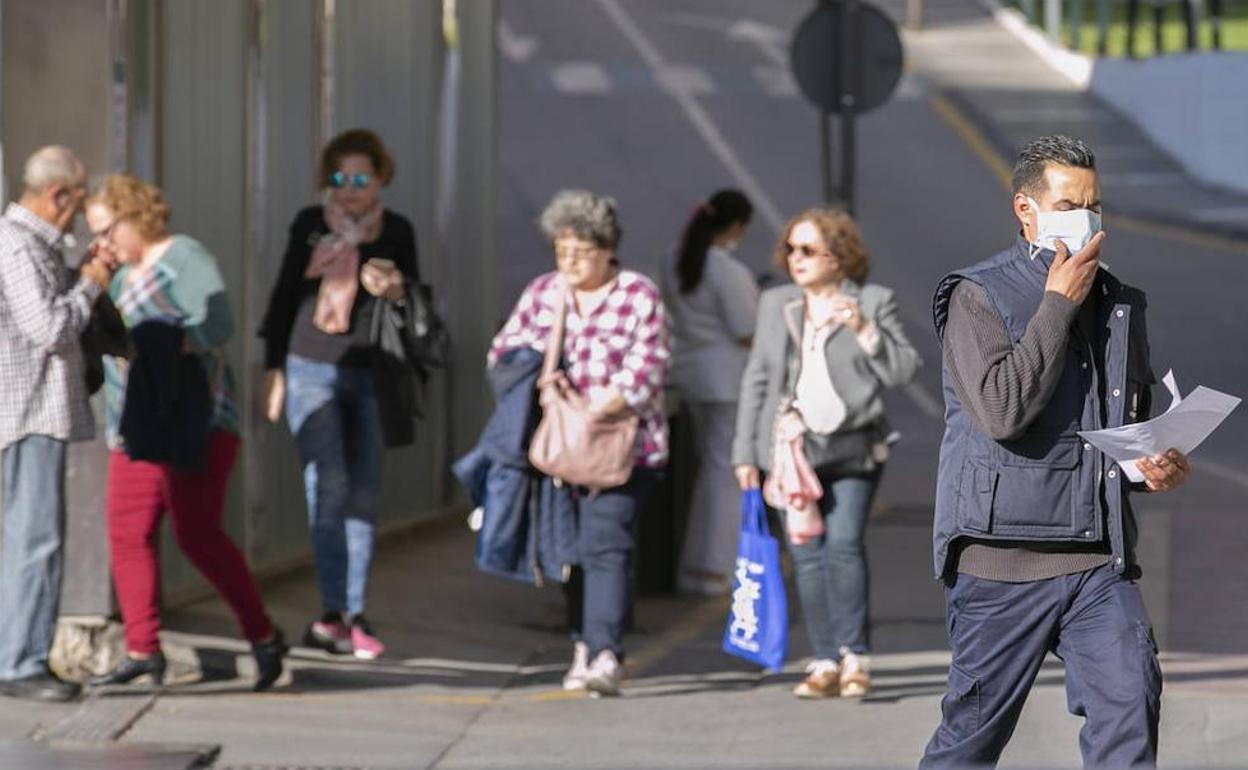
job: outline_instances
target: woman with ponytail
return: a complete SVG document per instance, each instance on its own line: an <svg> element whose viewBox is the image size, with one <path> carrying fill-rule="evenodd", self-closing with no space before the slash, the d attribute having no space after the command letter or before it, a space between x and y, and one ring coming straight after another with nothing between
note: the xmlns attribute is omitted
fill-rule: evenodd
<svg viewBox="0 0 1248 770"><path fill-rule="evenodd" d="M746 195L731 189L719 191L695 208L671 263L662 271L661 284L673 334L673 366L670 380L691 420L700 462L681 558L678 588L685 593L721 594L730 589L738 536L738 492L729 458L740 383L755 322L759 290L753 274L731 254L746 232L753 210Z"/></svg>

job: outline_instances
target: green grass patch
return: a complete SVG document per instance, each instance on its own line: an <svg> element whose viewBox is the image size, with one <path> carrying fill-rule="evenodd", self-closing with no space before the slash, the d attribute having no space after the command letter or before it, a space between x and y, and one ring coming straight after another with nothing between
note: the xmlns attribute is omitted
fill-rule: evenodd
<svg viewBox="0 0 1248 770"><path fill-rule="evenodd" d="M1221 26L1223 51L1248 51L1248 0L1225 0ZM1187 37L1183 5L1179 3L1167 3L1164 7L1162 30L1162 53L1177 53L1186 51ZM1119 0L1111 3L1107 33L1107 56L1124 57L1127 53L1127 4ZM1141 1L1135 36L1137 58L1156 55L1154 5ZM1077 51L1093 56L1098 55L1099 21L1099 5L1097 0L1086 0L1083 4L1084 18ZM1198 9L1197 33L1198 51L1213 51L1213 23L1206 15L1209 6L1202 3ZM1063 7L1062 43L1069 48L1075 48L1070 21L1076 9L1076 3L1065 0ZM1035 15L1030 21L1037 26L1043 26L1043 0L1034 0ZM1027 4L1017 0L1012 5L1026 12Z"/></svg>

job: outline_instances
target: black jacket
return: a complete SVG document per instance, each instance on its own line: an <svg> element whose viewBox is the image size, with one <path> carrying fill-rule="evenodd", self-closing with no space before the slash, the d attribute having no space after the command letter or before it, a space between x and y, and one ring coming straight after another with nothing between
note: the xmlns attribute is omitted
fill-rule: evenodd
<svg viewBox="0 0 1248 770"><path fill-rule="evenodd" d="M448 356L449 341L442 323L433 310L430 291L426 286L410 280L405 295L400 301L379 300L374 304L369 337L373 354L373 367L386 447L409 446L415 439L414 421L424 417L424 387L431 369L444 367Z"/></svg>
<svg viewBox="0 0 1248 770"><path fill-rule="evenodd" d="M155 321L146 321L129 331L135 355L130 364L120 429L127 453L132 460L172 465L183 470L201 470L205 463L213 409L212 397L207 375L199 356L183 351L185 332L181 327Z"/></svg>

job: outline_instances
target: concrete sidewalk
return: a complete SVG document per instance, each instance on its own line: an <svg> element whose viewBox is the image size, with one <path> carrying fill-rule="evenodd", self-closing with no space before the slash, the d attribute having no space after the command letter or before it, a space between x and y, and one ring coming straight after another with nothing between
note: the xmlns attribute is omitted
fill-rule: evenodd
<svg viewBox="0 0 1248 770"><path fill-rule="evenodd" d="M1237 240L1248 240L1248 195L1203 184L1190 177L1179 164L1147 138L1130 120L1090 92L1078 88L994 19L982 0L927 0L922 31L904 33L910 71L943 96L935 105L957 131L973 130L986 146L977 149L998 174L1007 175L1018 149L1035 136L1063 132L1085 139L1096 152L1109 228L1119 224L1141 227L1165 225ZM904 18L904 5L894 0L881 3L899 19Z"/></svg>
<svg viewBox="0 0 1248 770"><path fill-rule="evenodd" d="M205 601L168 616L164 645L175 659L173 683L162 693L103 693L79 708L31 709L27 704L0 700L1 737L19 737L22 728L66 716L81 724L116 719L128 707L134 717L116 737L119 746L222 746L215 768L335 767L339 768L912 767L938 718L947 662L940 590L927 573L928 522L914 511L885 511L871 526L876 690L863 702L798 702L788 692L799 677L806 646L799 624L791 628L791 666L770 677L718 651L727 606L723 600L642 599L637 606L637 631L628 638L630 678L620 699L594 700L558 689L570 649L562 630L562 599L557 589L540 590L478 574L471 564L472 537L458 520L443 521L391 542L378 555L370 613L390 650L385 660L366 663L296 648L290 673L273 693L252 695L250 658L221 602ZM1167 656L1162 760L1168 767L1234 766L1248 756L1248 656ZM1066 714L1060 664L1053 660L1044 670L1004 764L1015 767L1077 767L1077 720ZM266 600L279 622L294 639L319 607L312 575L304 571L265 587ZM185 755L180 763L142 765L154 768L189 768Z"/></svg>

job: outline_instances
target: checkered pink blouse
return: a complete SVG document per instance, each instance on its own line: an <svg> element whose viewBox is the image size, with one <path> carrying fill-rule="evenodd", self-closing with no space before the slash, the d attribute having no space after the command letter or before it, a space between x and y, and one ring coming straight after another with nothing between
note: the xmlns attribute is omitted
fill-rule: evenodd
<svg viewBox="0 0 1248 770"><path fill-rule="evenodd" d="M659 291L652 281L637 272L622 270L611 292L596 310L583 320L569 302L564 345L564 360L569 380L583 393L594 387L614 386L640 417L637 465L653 468L662 467L668 458L668 432L663 395L670 355L666 318ZM487 360L491 367L505 351L527 346L544 354L560 299L558 272L550 272L535 279L525 288L504 328L495 337Z"/></svg>

